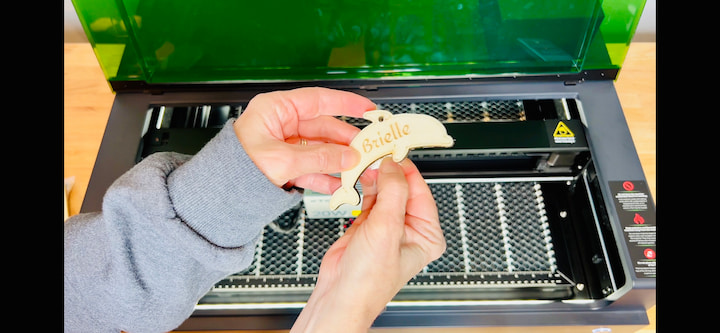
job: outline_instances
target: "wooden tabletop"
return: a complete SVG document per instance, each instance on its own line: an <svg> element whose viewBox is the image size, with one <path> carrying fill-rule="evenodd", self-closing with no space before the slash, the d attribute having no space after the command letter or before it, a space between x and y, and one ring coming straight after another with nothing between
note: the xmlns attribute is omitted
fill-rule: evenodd
<svg viewBox="0 0 720 333"><path fill-rule="evenodd" d="M112 105L114 96L104 76L90 45L86 43L65 43L64 51L64 178L75 176L75 182L68 196L69 214L73 215L79 212L88 184ZM656 43L632 43L615 85L622 106L652 195L656 202ZM651 324L638 332L646 333L655 332L655 306L648 310Z"/></svg>

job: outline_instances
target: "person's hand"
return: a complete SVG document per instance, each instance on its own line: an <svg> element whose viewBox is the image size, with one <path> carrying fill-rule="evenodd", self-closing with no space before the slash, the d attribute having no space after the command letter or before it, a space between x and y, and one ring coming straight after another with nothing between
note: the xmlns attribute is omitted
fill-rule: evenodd
<svg viewBox="0 0 720 333"><path fill-rule="evenodd" d="M316 287L293 327L292 332L365 332L387 304L408 281L430 262L440 257L447 246L440 226L436 204L428 186L413 163L407 158L399 164L386 157L377 170L367 170L360 178L363 190L362 212L343 236L330 247L322 261Z"/></svg>
<svg viewBox="0 0 720 333"><path fill-rule="evenodd" d="M234 129L239 140L249 157L273 184L285 188L295 186L326 194L330 194L341 185L339 178L328 175L351 168L360 161L359 153L348 145L360 130L334 117L341 115L353 117L362 117L363 112L376 109L375 104L365 97L348 92L323 88L301 88L287 91L281 91L259 94L250 101L246 109L235 122Z"/></svg>

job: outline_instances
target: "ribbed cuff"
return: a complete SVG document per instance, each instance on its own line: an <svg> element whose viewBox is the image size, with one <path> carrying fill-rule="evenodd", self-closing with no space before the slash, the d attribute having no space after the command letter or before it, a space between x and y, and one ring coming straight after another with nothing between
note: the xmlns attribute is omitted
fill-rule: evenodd
<svg viewBox="0 0 720 333"><path fill-rule="evenodd" d="M302 197L297 191L288 192L272 184L247 155L235 134L233 126L234 119L230 119L217 135L212 139L190 160L171 173L168 179L169 194L178 217L197 233L216 246L227 248L241 247L253 241L267 224L298 203Z"/></svg>

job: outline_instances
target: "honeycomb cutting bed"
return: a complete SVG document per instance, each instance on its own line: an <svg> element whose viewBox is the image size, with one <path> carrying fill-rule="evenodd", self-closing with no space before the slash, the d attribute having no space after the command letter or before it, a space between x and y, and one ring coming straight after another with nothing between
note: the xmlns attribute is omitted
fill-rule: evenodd
<svg viewBox="0 0 720 333"><path fill-rule="evenodd" d="M505 178L499 179L428 180L429 185L437 203L442 227L448 248L442 256L425 267L407 283L395 299L425 300L453 293L455 298L471 297L467 290L540 290L530 294L496 293L495 298L567 297L572 281L559 270L553 240L544 206L543 185L548 183L547 179L534 180ZM218 282L200 303L253 302L300 302L306 300L314 287L322 258L326 251L352 224L352 219L308 219L301 204L289 210L265 228L256 246L253 262L245 269ZM541 110L528 100L509 99L503 100L378 101L377 108L395 113L417 113L430 115L444 123L481 122L518 122L545 117L545 105ZM217 130L230 118L239 116L244 110L244 103L229 105L171 106L153 106L148 122L157 125L148 131L142 157L164 148L156 143L176 135L165 131L169 129L212 128ZM563 111L552 117L561 117L567 109L565 100L553 100L554 109ZM360 127L370 123L362 118L338 117L347 122ZM554 294L547 290L563 290ZM491 297L487 291L481 297Z"/></svg>
<svg viewBox="0 0 720 333"><path fill-rule="evenodd" d="M433 117L444 123L458 122L499 121L525 121L525 114L522 100L489 100L487 101L423 102L379 103L377 103L377 109L389 111L394 114L405 113L412 113L425 114ZM369 124L369 121L361 118L343 117L339 117L343 120L356 126L365 126Z"/></svg>
<svg viewBox="0 0 720 333"><path fill-rule="evenodd" d="M443 180L428 182L438 206L440 221L447 243L447 250L440 258L430 263L408 282L402 291L449 290L459 288L514 288L555 286L569 283L557 269L553 241L548 225L541 182L532 181L496 181L479 179L459 182ZM282 215L265 229L256 247L254 260L248 268L217 283L213 289L213 293L270 291L282 294L288 291L311 291L315 284L322 257L335 240L342 236L352 223L352 219L308 219L301 204Z"/></svg>

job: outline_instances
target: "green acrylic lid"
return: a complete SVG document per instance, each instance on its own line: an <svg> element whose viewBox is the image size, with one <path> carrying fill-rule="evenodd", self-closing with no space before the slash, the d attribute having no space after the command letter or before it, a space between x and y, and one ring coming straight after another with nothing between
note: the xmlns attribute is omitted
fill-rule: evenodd
<svg viewBox="0 0 720 333"><path fill-rule="evenodd" d="M73 0L76 11L108 81L141 81L151 83L233 82L396 78L513 76L576 73L596 69L620 69L646 0L556 0L536 1L514 0L436 1L428 0L318 1L142 0Z"/></svg>

